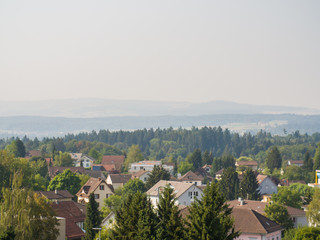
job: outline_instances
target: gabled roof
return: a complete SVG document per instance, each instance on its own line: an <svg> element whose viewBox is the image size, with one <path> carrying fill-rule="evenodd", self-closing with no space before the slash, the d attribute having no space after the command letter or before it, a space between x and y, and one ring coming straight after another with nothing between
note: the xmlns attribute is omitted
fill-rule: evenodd
<svg viewBox="0 0 320 240"><path fill-rule="evenodd" d="M104 176L103 171L87 170L85 170L84 173L85 174L93 178L99 178L99 177L103 179L106 179L105 174Z"/></svg>
<svg viewBox="0 0 320 240"><path fill-rule="evenodd" d="M259 174L258 176L257 174L257 178L256 176L259 185L266 179L269 177L266 175Z"/></svg>
<svg viewBox="0 0 320 240"><path fill-rule="evenodd" d="M83 154L81 153L70 153L70 155L72 159L77 160L81 158Z"/></svg>
<svg viewBox="0 0 320 240"><path fill-rule="evenodd" d="M59 202L57 203L53 202L51 205L58 217L62 217L66 219L66 237L69 239L76 238L80 238L85 236L85 233L75 224L78 222L84 222L85 220L85 216L84 214L77 206L73 201L67 201L63 202Z"/></svg>
<svg viewBox="0 0 320 240"><path fill-rule="evenodd" d="M182 181L203 181L204 179L204 177L200 175L201 176L196 175L195 173L190 170L191 171L189 171L184 175L182 176L177 180Z"/></svg>
<svg viewBox="0 0 320 240"><path fill-rule="evenodd" d="M167 186L165 185L170 185L174 190L175 197L177 198L179 197L185 192L192 187L199 189L201 191L202 191L200 188L195 185L191 183L187 183L175 181L171 181L161 180L160 181L147 191L147 195L152 196L158 196L159 190L161 188Z"/></svg>
<svg viewBox="0 0 320 240"><path fill-rule="evenodd" d="M216 175L222 175L224 170L224 168L221 169L214 174Z"/></svg>
<svg viewBox="0 0 320 240"><path fill-rule="evenodd" d="M237 208L241 208L252 209L260 213L261 214L265 214L264 210L265 208L268 204L267 202L256 201L252 200L244 200L244 204L242 205L240 205L238 200L234 200L226 202L231 206L229 207ZM289 206L285 206L287 209L289 215L292 216L305 216L305 212L303 210L294 208Z"/></svg>
<svg viewBox="0 0 320 240"><path fill-rule="evenodd" d="M132 178L131 176L132 179L137 178L139 178L145 174L149 174L150 172L151 171L140 170L140 171L133 173L132 174Z"/></svg>
<svg viewBox="0 0 320 240"><path fill-rule="evenodd" d="M258 163L255 161L237 161L236 164L238 166L258 166Z"/></svg>
<svg viewBox="0 0 320 240"><path fill-rule="evenodd" d="M102 157L101 165L102 164L103 165L107 165L114 164L116 169L116 170L120 171L124 162L125 158L125 156L123 155L106 155Z"/></svg>
<svg viewBox="0 0 320 240"><path fill-rule="evenodd" d="M156 165L162 165L161 161L153 160L146 160L138 162L137 162L130 164L133 165L151 165L149 166Z"/></svg>
<svg viewBox="0 0 320 240"><path fill-rule="evenodd" d="M62 199L69 198L73 198L73 196L69 191L65 190L57 190L53 191L38 191L38 193L39 193L49 200L56 199Z"/></svg>
<svg viewBox="0 0 320 240"><path fill-rule="evenodd" d="M109 176L112 182L112 184L117 183L124 183L124 184L128 182L131 179L132 175L130 174L110 174L109 173L108 178Z"/></svg>
<svg viewBox="0 0 320 240"><path fill-rule="evenodd" d="M102 179L100 178L90 178L81 188L76 195L78 196L85 197L89 197L91 193L93 193L98 187L101 183L105 183L113 193L113 188Z"/></svg>
<svg viewBox="0 0 320 240"><path fill-rule="evenodd" d="M284 186L290 186L291 184L298 183L305 184L307 183L303 180L292 180L282 179L280 182L281 185Z"/></svg>
<svg viewBox="0 0 320 240"><path fill-rule="evenodd" d="M48 166L48 171L50 178L52 178L61 173L65 170L68 169L74 173L83 174L84 174L84 169L85 171L84 167L62 167L52 166Z"/></svg>
<svg viewBox="0 0 320 240"><path fill-rule="evenodd" d="M291 164L302 164L303 165L304 164L304 160L292 160L288 160L288 163L290 161Z"/></svg>
<svg viewBox="0 0 320 240"><path fill-rule="evenodd" d="M234 217L234 224L235 230L244 233L262 234L266 234L278 231L283 229L284 228L280 225L259 213L251 209L246 209L234 208L231 215Z"/></svg>

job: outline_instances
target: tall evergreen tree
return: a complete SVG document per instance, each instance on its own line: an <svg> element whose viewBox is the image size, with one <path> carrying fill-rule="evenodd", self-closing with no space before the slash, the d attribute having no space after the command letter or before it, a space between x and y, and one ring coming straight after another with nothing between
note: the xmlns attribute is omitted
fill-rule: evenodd
<svg viewBox="0 0 320 240"><path fill-rule="evenodd" d="M237 198L239 190L239 181L238 174L233 167L228 167L228 168L224 170L220 181L219 180L219 185L221 189L224 193L227 200L233 200Z"/></svg>
<svg viewBox="0 0 320 240"><path fill-rule="evenodd" d="M304 161L303 168L307 170L308 171L312 171L313 169L313 161L310 155L309 151L307 151L304 156Z"/></svg>
<svg viewBox="0 0 320 240"><path fill-rule="evenodd" d="M100 227L102 219L101 215L98 209L98 203L95 201L94 194L90 194L89 199L89 203L87 204L86 213L86 218L84 224L84 228L86 232L85 239L88 240L94 240L96 234L96 230L93 230L93 228L97 228Z"/></svg>
<svg viewBox="0 0 320 240"><path fill-rule="evenodd" d="M19 157L23 157L21 158L25 157L26 153L25 147L23 142L18 138L16 140L12 141L10 145L7 146L7 150L11 153L15 155L14 156L18 158Z"/></svg>
<svg viewBox="0 0 320 240"><path fill-rule="evenodd" d="M239 232L236 232L233 226L234 220L230 217L232 210L225 202L225 198L219 189L218 185L216 183L212 183L205 188L201 201L200 199L196 199L189 209L190 214L188 215L187 228L187 239L193 240L194 239L219 240L230 240L235 238L239 236Z"/></svg>
<svg viewBox="0 0 320 240"><path fill-rule="evenodd" d="M278 169L281 167L282 161L281 155L277 147L275 146L273 146L268 152L266 160L266 166L270 169L271 173L272 173L275 168L279 168Z"/></svg>
<svg viewBox="0 0 320 240"><path fill-rule="evenodd" d="M202 166L202 159L201 150L199 149L195 149L193 153L192 153L190 158L189 161L189 162L193 164L193 168L196 169L201 168Z"/></svg>
<svg viewBox="0 0 320 240"><path fill-rule="evenodd" d="M184 239L184 232L185 234L183 222L177 205L175 205L175 199L174 195L173 190L168 184L162 193L159 198L159 202L158 206L157 211L159 222L157 226L157 239L166 240L177 240Z"/></svg>
<svg viewBox="0 0 320 240"><path fill-rule="evenodd" d="M153 170L152 170L146 183L146 189L149 189L159 181L162 180L169 180L170 178L170 173L162 167L160 166L154 166Z"/></svg>
<svg viewBox="0 0 320 240"><path fill-rule="evenodd" d="M319 170L320 170L320 142L319 144L318 142L317 147L314 157L314 164L313 169L314 171Z"/></svg>
<svg viewBox="0 0 320 240"><path fill-rule="evenodd" d="M248 168L244 173L243 179L241 180L240 187L240 196L245 199L252 200L257 200L260 198L260 194L258 190L259 185L257 181L256 176L252 169L250 168Z"/></svg>

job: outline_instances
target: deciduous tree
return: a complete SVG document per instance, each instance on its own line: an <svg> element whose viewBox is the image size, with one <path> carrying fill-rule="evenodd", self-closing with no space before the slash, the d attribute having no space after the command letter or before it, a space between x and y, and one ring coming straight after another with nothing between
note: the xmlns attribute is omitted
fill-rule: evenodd
<svg viewBox="0 0 320 240"><path fill-rule="evenodd" d="M81 184L81 181L77 174L72 172L71 171L70 169L66 169L61 173L54 177L50 182L48 187L48 191L59 190L67 190L73 195L77 193L81 187L80 182Z"/></svg>
<svg viewBox="0 0 320 240"><path fill-rule="evenodd" d="M317 188L316 190L315 188L315 192L313 196L313 200L310 203L307 208L307 217L309 221L309 222L313 224L313 226L319 227L320 225L320 190Z"/></svg>
<svg viewBox="0 0 320 240"><path fill-rule="evenodd" d="M293 227L293 223L292 220L291 220L287 210L286 207L281 204L277 203L269 203L265 208L265 212L267 217L273 221L274 221L281 225L285 228L288 229Z"/></svg>

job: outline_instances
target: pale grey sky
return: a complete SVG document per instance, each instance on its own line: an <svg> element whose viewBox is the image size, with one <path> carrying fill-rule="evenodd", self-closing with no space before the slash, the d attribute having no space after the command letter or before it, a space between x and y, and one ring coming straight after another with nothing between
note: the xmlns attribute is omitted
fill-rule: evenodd
<svg viewBox="0 0 320 240"><path fill-rule="evenodd" d="M52 1L34 0L22 1L0 1L0 73L1 89L0 100L33 100L89 97L115 99L133 99L200 102L216 100L224 100L254 104L300 106L320 108L320 1L271 0L267 1L248 0L222 1L204 0L118 1L58 0Z"/></svg>

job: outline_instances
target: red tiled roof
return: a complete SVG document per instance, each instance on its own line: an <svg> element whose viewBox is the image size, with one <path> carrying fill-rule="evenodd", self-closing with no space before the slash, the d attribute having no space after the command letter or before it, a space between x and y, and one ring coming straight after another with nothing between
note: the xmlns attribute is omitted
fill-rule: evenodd
<svg viewBox="0 0 320 240"><path fill-rule="evenodd" d="M85 171L84 167L61 167L53 166L49 166L48 169L49 174L50 178L52 178L61 173L65 170L68 169L74 173L84 174L84 169Z"/></svg>
<svg viewBox="0 0 320 240"><path fill-rule="evenodd" d="M124 184L128 182L131 179L132 175L130 174L109 174L109 176L112 182L112 184L117 183L124 183Z"/></svg>
<svg viewBox="0 0 320 240"><path fill-rule="evenodd" d="M258 176L257 174L257 178L256 176L259 185L269 176L260 174Z"/></svg>
<svg viewBox="0 0 320 240"><path fill-rule="evenodd" d="M134 173L133 172L131 177L132 179L136 178L140 178L142 175L150 173L150 171L141 170L139 171Z"/></svg>
<svg viewBox="0 0 320 240"><path fill-rule="evenodd" d="M76 195L78 196L85 197L89 197L91 193L93 193L102 182L106 184L110 189L113 193L113 188L102 179L100 178L90 178L81 188Z"/></svg>
<svg viewBox="0 0 320 240"><path fill-rule="evenodd" d="M65 190L57 190L55 191L38 191L38 193L39 193L49 200L54 199L58 199L73 198L73 196L69 191Z"/></svg>
<svg viewBox="0 0 320 240"><path fill-rule="evenodd" d="M107 165L114 164L116 168L116 170L121 171L121 169L125 159L125 156L123 155L106 155L102 157L101 165L102 164L103 165Z"/></svg>
<svg viewBox="0 0 320 240"><path fill-rule="evenodd" d="M200 181L204 180L204 177L200 175L201 176L196 175L195 173L190 170L191 171L189 171L184 175L182 176L177 180L182 181Z"/></svg>
<svg viewBox="0 0 320 240"><path fill-rule="evenodd" d="M85 234L76 224L76 223L85 221L85 216L84 214L77 206L73 201L66 201L64 202L52 203L51 205L53 209L56 213L58 217L62 217L66 219L66 237L69 239L76 238L80 238L85 236Z"/></svg>

